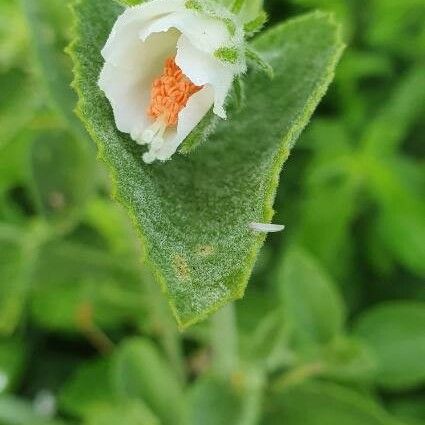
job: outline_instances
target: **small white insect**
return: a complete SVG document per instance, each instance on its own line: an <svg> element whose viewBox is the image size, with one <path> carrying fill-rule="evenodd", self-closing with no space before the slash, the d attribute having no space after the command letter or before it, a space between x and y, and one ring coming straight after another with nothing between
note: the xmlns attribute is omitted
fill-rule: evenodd
<svg viewBox="0 0 425 425"><path fill-rule="evenodd" d="M254 222L249 224L249 228L254 231L256 232L263 233L273 233L283 231L285 227L284 225L272 224L260 223L256 223Z"/></svg>

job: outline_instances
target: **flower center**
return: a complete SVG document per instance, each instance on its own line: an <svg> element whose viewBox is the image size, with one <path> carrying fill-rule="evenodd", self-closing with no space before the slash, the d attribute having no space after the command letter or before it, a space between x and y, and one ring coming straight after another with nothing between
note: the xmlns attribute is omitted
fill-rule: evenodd
<svg viewBox="0 0 425 425"><path fill-rule="evenodd" d="M147 111L148 116L156 121L143 133L143 141L146 143L152 143L155 139L162 140L166 128L177 125L179 113L187 104L190 97L203 88L194 84L186 77L178 66L173 58L168 58L165 63L163 74L159 77L155 79L152 85L150 104Z"/></svg>
<svg viewBox="0 0 425 425"><path fill-rule="evenodd" d="M165 63L163 74L153 82L151 94L151 101L148 110L148 115L155 120L161 117L167 127L176 125L178 120L178 114L186 105L190 97L202 88L194 84L183 74L182 70L178 67L173 58L168 58Z"/></svg>

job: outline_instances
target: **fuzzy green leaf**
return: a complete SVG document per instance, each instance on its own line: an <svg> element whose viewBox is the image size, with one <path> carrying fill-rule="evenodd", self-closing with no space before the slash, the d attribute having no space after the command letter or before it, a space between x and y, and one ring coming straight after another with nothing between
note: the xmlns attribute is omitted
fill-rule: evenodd
<svg viewBox="0 0 425 425"><path fill-rule="evenodd" d="M230 301L242 297L258 252L265 239L264 235L254 233L247 225L251 222L269 222L273 215L272 206L281 168L297 138L307 123L330 82L342 49L338 29L327 14L314 13L276 27L255 40L254 47L275 67L274 81L254 72L247 77L246 107L241 111L230 113L228 121L220 122L213 137L199 149L188 157L176 156L166 164L145 165L142 160L143 149L116 129L110 105L96 84L102 65L100 51L117 17L123 10L116 3L109 1L84 0L77 3L74 9L76 18L76 38L70 50L74 61L75 87L80 97L79 114L99 147L99 155L107 164L113 177L116 197L129 211L143 243L145 256L167 295L180 326L185 327L200 320Z"/></svg>

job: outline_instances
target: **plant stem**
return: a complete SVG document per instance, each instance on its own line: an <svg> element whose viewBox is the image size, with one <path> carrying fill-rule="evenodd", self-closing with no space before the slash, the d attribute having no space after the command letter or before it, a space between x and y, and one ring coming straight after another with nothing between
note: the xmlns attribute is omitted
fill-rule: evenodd
<svg viewBox="0 0 425 425"><path fill-rule="evenodd" d="M182 350L181 335L165 301L157 284L150 273L144 271L142 274L145 285L149 291L150 299L151 313L154 318L154 320L158 325L158 331L160 342L169 360L177 374L180 381L184 384L186 380L185 368L183 354Z"/></svg>
<svg viewBox="0 0 425 425"><path fill-rule="evenodd" d="M265 377L263 372L259 370L251 370L247 371L246 380L246 388L243 401L241 415L237 425L254 425L258 424L262 409L265 381Z"/></svg>
<svg viewBox="0 0 425 425"><path fill-rule="evenodd" d="M292 386L294 386L302 383L308 379L318 375L322 372L324 368L322 363L318 362L313 363L305 364L295 368L284 374L275 381L272 386L274 390L278 390L280 391Z"/></svg>
<svg viewBox="0 0 425 425"><path fill-rule="evenodd" d="M211 326L211 345L213 353L213 369L217 375L224 377L229 377L238 367L238 340L235 309L233 302L220 310L212 317Z"/></svg>

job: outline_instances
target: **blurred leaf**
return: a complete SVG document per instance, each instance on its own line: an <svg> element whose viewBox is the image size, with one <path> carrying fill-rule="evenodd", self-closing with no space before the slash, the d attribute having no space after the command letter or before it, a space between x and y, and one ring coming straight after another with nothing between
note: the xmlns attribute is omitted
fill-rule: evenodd
<svg viewBox="0 0 425 425"><path fill-rule="evenodd" d="M375 354L378 361L377 382L382 388L393 390L403 390L417 386L425 382L425 303L397 301L379 305L363 313L358 320L355 327L355 333L368 344Z"/></svg>
<svg viewBox="0 0 425 425"><path fill-rule="evenodd" d="M410 425L425 425L425 397L423 394L415 395L409 394L402 396L398 398L390 401L388 406L391 413L398 417L405 422Z"/></svg>
<svg viewBox="0 0 425 425"><path fill-rule="evenodd" d="M34 82L27 76L16 70L13 70L7 74L0 76L0 90L2 90L5 101L4 105L0 101L0 150L3 156L4 149L24 130L27 130L37 111L42 104L42 100L34 92ZM13 87L10 94L7 92Z"/></svg>
<svg viewBox="0 0 425 425"><path fill-rule="evenodd" d="M300 214L301 220L297 230L297 239L298 243L309 250L329 271L331 275L340 278L343 283L350 272L351 257L353 249L351 229L352 223L358 213L358 202L360 183L360 178L356 171L355 155L351 146L352 142L350 133L343 123L334 119L321 119L314 122L307 133L304 139L314 151L314 157L306 171L305 195L303 196Z"/></svg>
<svg viewBox="0 0 425 425"><path fill-rule="evenodd" d="M425 50L425 27L423 24L425 20L425 7L422 0L393 0L389 1L381 0L371 0L368 6L368 20L367 31L365 31L365 36L370 45L374 48L380 48L385 50L390 53L394 53L409 57L423 57Z"/></svg>
<svg viewBox="0 0 425 425"><path fill-rule="evenodd" d="M35 198L40 211L47 219L62 226L77 218L94 187L94 176L93 169L86 152L66 133L59 132L57 133L45 133L37 138L32 145L30 168L32 176L32 185Z"/></svg>
<svg viewBox="0 0 425 425"><path fill-rule="evenodd" d="M371 400L352 390L333 384L321 382L310 382L274 395L268 399L262 424L267 425L301 425L395 425L399 422L390 417L386 412Z"/></svg>
<svg viewBox="0 0 425 425"><path fill-rule="evenodd" d="M131 400L95 409L89 414L88 419L83 423L86 425L118 425L116 424L125 425L160 425L159 421L143 402L139 400Z"/></svg>
<svg viewBox="0 0 425 425"><path fill-rule="evenodd" d="M24 250L18 241L4 240L0 239L0 283L1 287L0 296L0 334L10 335L15 329L20 320L27 293L32 265L27 260Z"/></svg>
<svg viewBox="0 0 425 425"><path fill-rule="evenodd" d="M384 204L385 208L381 213L378 218L376 230L381 242L384 242L387 248L398 261L420 276L425 278L425 246L424 242L425 238L425 206L419 198L406 196L406 192L401 192L393 196L389 204Z"/></svg>
<svg viewBox="0 0 425 425"><path fill-rule="evenodd" d="M41 79L46 85L48 93L56 109L63 117L69 128L78 140L86 137L86 134L77 118L73 112L76 104L76 98L70 87L71 75L70 68L67 64L68 57L63 52L64 46L59 43L59 35L60 21L51 17L49 13L52 9L54 2L51 3L45 0L21 0L24 12L27 19L30 36L39 66L39 71ZM64 6L61 10L67 10Z"/></svg>
<svg viewBox="0 0 425 425"><path fill-rule="evenodd" d="M34 410L32 405L26 401L17 398L12 396L0 396L0 421L1 425L65 425L65 422L47 418L39 414Z"/></svg>
<svg viewBox="0 0 425 425"><path fill-rule="evenodd" d="M60 408L68 414L83 417L94 417L100 412L107 410L108 406L114 403L115 399L113 390L110 381L110 363L108 359L97 359L81 364L73 375L64 385L61 390L59 397Z"/></svg>
<svg viewBox="0 0 425 425"><path fill-rule="evenodd" d="M15 187L23 186L27 183L28 160L28 151L31 143L31 139L28 134L22 137L19 137L11 143L0 148L0 194L6 194ZM11 221L16 221L17 217L11 217Z"/></svg>
<svg viewBox="0 0 425 425"><path fill-rule="evenodd" d="M200 320L226 303L242 296L259 249L264 240L264 235L255 234L247 227L250 222L270 222L272 215L272 204L281 166L333 77L333 71L342 49L337 28L328 15L312 14L277 27L255 40L255 46L274 67L276 76L272 81L256 73L247 75L247 105L245 109L233 113L229 120L220 124L214 137L188 158L177 156L166 164L147 165L143 163L140 148L116 129L109 104L97 86L98 77L102 64L100 52L115 19L123 11L112 2L98 2L87 0L76 4L77 38L71 48L74 61L76 78L75 86L80 95L79 113L99 147L100 155L109 166L115 183L117 198L126 206L138 229L147 256L158 280L169 295L174 313L181 327L186 327Z"/></svg>
<svg viewBox="0 0 425 425"><path fill-rule="evenodd" d="M286 255L278 277L286 319L296 341L302 344L329 342L342 332L345 318L344 306L341 298L332 281L314 260L305 252L297 248L292 248Z"/></svg>
<svg viewBox="0 0 425 425"><path fill-rule="evenodd" d="M345 38L351 38L352 34L354 30L353 26L354 24L353 15L352 17L353 11L350 2L343 1L337 0L292 0L293 3L309 7L309 8L322 10L336 14L337 18L343 25L344 32Z"/></svg>
<svg viewBox="0 0 425 425"><path fill-rule="evenodd" d="M27 36L25 27L25 23L19 10L16 6L14 2L4 0L0 2L0 73L13 67L21 62L27 49ZM13 27L13 31L9 30Z"/></svg>
<svg viewBox="0 0 425 425"><path fill-rule="evenodd" d="M25 356L25 347L23 343L14 339L0 339L0 394L7 391L13 390L16 386L23 372Z"/></svg>
<svg viewBox="0 0 425 425"><path fill-rule="evenodd" d="M369 154L374 153L380 158L395 152L400 146L405 139L408 132L412 126L425 112L425 75L423 71L423 64L413 67L400 81L381 111L376 118L372 120L367 126L365 130L363 139L361 142L365 151Z"/></svg>
<svg viewBox="0 0 425 425"><path fill-rule="evenodd" d="M256 327L250 329L250 331L241 342L241 356L247 358L249 362L255 363L265 370L273 370L280 367L293 360L292 358L293 354L289 351L288 344L289 334L287 325L284 319L284 315L280 309L271 312L263 317L256 323Z"/></svg>
<svg viewBox="0 0 425 425"><path fill-rule="evenodd" d="M320 356L323 367L323 371L322 375L339 382L352 382L371 383L375 377L377 365L376 359L370 349L366 345L353 338L341 337L338 338L322 349Z"/></svg>
<svg viewBox="0 0 425 425"><path fill-rule="evenodd" d="M107 243L109 250L116 255L129 256L130 258L138 256L138 245L137 240L130 222L122 207L108 199L97 197L89 200L85 213L84 221L98 231L100 235L104 237Z"/></svg>
<svg viewBox="0 0 425 425"><path fill-rule="evenodd" d="M182 389L174 372L154 345L148 340L140 338L125 341L116 352L112 370L113 382L117 395L124 400L132 400L136 399L144 401L159 419L163 425L176 425L184 423L185 408Z"/></svg>
<svg viewBox="0 0 425 425"><path fill-rule="evenodd" d="M263 7L264 0L247 0L242 2L243 6L239 14L239 15L243 22L247 22L252 20L256 18L259 14ZM228 8L231 8L235 2L235 0L217 0Z"/></svg>
<svg viewBox="0 0 425 425"><path fill-rule="evenodd" d="M227 382L216 379L207 377L199 380L193 385L188 395L189 405L189 425L218 425L239 424L243 404L240 393Z"/></svg>
<svg viewBox="0 0 425 425"><path fill-rule="evenodd" d="M144 307L140 284L139 271L126 259L114 256L105 251L82 244L64 241L47 243L41 251L38 265L34 281L31 308L33 319L40 325L53 329L65 331L74 330L86 331L85 326L117 327L132 317L143 316Z"/></svg>

